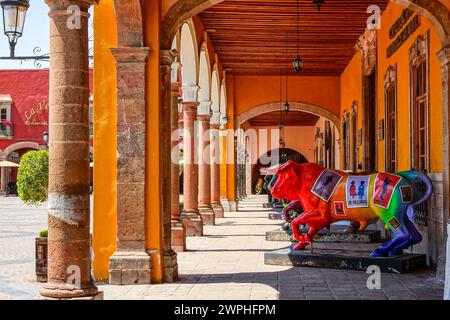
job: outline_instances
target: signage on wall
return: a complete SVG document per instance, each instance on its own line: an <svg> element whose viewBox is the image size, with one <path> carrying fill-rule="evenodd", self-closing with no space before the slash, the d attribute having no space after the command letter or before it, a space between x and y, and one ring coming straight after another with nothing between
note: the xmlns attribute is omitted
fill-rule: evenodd
<svg viewBox="0 0 450 320"><path fill-rule="evenodd" d="M44 113L48 114L48 104L46 101L42 101L37 104L37 106L33 107L29 110L24 113L26 121L25 120L25 125L31 126L36 125L48 125L48 121L44 120L45 121L38 121L42 119L36 119L40 114ZM48 115L47 116L46 114L45 119L47 119Z"/></svg>
<svg viewBox="0 0 450 320"><path fill-rule="evenodd" d="M420 18L417 14L408 24L403 30L400 34L387 49L387 58L390 58L407 40L420 26Z"/></svg>
<svg viewBox="0 0 450 320"><path fill-rule="evenodd" d="M407 9L404 9L399 19L396 20L396 21L390 29L389 31L389 35L390 39L393 39L402 29L407 23L409 19L413 16L414 12L410 9L406 8Z"/></svg>

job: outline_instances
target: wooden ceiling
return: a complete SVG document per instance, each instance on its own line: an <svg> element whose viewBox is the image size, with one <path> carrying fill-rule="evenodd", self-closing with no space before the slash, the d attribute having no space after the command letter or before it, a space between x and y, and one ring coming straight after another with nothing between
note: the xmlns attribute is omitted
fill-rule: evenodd
<svg viewBox="0 0 450 320"><path fill-rule="evenodd" d="M320 117L316 115L299 111L290 111L285 117L283 122L285 126L315 126ZM278 126L283 115L284 117L284 111L273 111L255 117L249 120L250 125L255 126L267 127L272 126Z"/></svg>
<svg viewBox="0 0 450 320"><path fill-rule="evenodd" d="M225 0L199 14L201 20L221 61L228 73L238 75L278 75L285 70L287 63L290 74L295 74L292 67L292 62L297 52L297 0ZM304 67L301 75L335 76L341 74L355 53L354 45L366 27L366 22L370 15L366 12L369 5L379 5L383 12L389 0L327 0L319 13L311 0L300 0L300 55L304 63ZM288 40L288 59L286 59L286 33Z"/></svg>

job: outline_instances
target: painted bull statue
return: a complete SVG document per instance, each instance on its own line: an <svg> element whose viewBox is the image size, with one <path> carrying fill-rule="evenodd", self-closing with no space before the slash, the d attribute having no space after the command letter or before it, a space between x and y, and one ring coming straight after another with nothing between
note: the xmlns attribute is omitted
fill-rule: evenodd
<svg viewBox="0 0 450 320"><path fill-rule="evenodd" d="M329 170L317 164L299 164L289 160L285 164L264 169L267 174L278 174L278 179L271 190L274 197L291 201L291 207L302 207L305 212L292 221L292 226L294 237L298 242L292 250L304 250L306 246L313 247L313 237L319 230L339 221L349 221L360 226L359 231L364 230L369 224L381 219L394 234L394 238L379 246L370 256L379 257L401 254L403 250L422 241L422 237L414 225L414 211L416 206L427 201L432 195L432 182L425 174L415 171L398 172L394 174L380 173L365 175L351 175L339 170ZM307 234L301 234L299 226L307 224L310 228ZM420 181L427 189L421 197L418 190Z"/></svg>

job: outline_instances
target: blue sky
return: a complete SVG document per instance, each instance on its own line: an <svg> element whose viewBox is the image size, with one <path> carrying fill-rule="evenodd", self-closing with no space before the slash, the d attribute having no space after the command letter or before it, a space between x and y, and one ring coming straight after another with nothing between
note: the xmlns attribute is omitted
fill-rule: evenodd
<svg viewBox="0 0 450 320"><path fill-rule="evenodd" d="M49 9L43 0L30 0L30 7L27 14L23 36L18 41L16 48L16 56L32 56L34 47L40 47L45 54L49 52L49 20L48 13ZM18 61L0 60L0 69L35 69L34 62L30 61L22 62ZM0 57L9 56L9 45L6 37L3 32L3 18L1 14L0 21ZM48 63L42 63L42 68L48 67ZM90 20L92 23L92 16Z"/></svg>

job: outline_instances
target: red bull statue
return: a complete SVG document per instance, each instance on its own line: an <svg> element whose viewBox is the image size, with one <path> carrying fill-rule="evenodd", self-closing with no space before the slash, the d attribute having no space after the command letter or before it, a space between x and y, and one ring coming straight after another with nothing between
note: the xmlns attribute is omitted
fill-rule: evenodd
<svg viewBox="0 0 450 320"><path fill-rule="evenodd" d="M271 191L274 198L291 200L289 209L303 208L304 213L292 220L292 228L295 240L298 242L292 250L303 250L309 245L312 251L314 235L321 229L325 228L338 221L349 221L358 226L362 232L369 224L381 219L394 234L394 238L379 246L370 256L381 257L402 254L403 250L422 241L422 237L414 225L414 213L415 207L425 202L431 197L433 190L431 181L425 174L415 171L404 171L393 174L385 173L379 173L367 175L353 175L337 170L330 170L313 163L301 164L289 161L282 165L264 169L267 174L277 174L278 178ZM426 186L425 194L420 196L418 190L418 180ZM307 234L300 234L300 225L309 225L309 230Z"/></svg>

